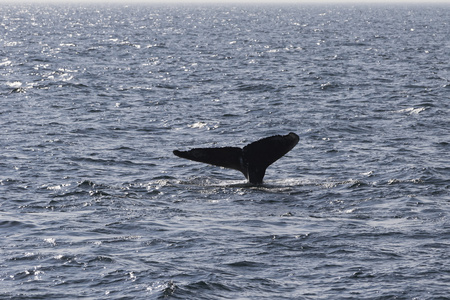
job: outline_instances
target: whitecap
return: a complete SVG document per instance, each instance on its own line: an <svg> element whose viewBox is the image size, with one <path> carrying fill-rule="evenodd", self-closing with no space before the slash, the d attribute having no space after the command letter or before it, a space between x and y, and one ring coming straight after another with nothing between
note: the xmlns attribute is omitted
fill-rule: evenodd
<svg viewBox="0 0 450 300"><path fill-rule="evenodd" d="M426 110L426 108L425 107L421 107L417 108L411 107L412 108L407 108L399 110L393 111L395 113L407 113L411 115L412 114L418 114Z"/></svg>
<svg viewBox="0 0 450 300"><path fill-rule="evenodd" d="M426 110L426 109L425 107L422 107L414 109L409 113L412 114L418 114Z"/></svg>
<svg viewBox="0 0 450 300"><path fill-rule="evenodd" d="M204 122L197 122L195 123L194 123L190 125L188 125L188 127L193 128L202 128L206 126L208 124Z"/></svg>
<svg viewBox="0 0 450 300"><path fill-rule="evenodd" d="M54 246L56 245L56 240L53 238L48 238L44 239L44 242L48 243Z"/></svg>
<svg viewBox="0 0 450 300"><path fill-rule="evenodd" d="M220 125L216 124L212 126L208 126L208 123L199 121L200 122L198 122L188 125L188 127L193 128L199 128L197 129L205 128L205 126L207 130L217 129L219 126Z"/></svg>
<svg viewBox="0 0 450 300"><path fill-rule="evenodd" d="M10 65L13 63L9 60L5 60L2 62L0 62L0 67L5 67Z"/></svg>
<svg viewBox="0 0 450 300"><path fill-rule="evenodd" d="M21 87L22 85L22 83L18 81L14 81L16 82L6 82L6 85L11 88L16 89Z"/></svg>

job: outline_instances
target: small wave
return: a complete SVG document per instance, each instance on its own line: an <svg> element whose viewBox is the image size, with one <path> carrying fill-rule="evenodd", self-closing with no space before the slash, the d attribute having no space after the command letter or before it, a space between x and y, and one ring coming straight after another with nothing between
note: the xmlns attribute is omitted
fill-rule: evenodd
<svg viewBox="0 0 450 300"><path fill-rule="evenodd" d="M70 183L66 184L46 184L41 187L48 190L56 191L59 191L66 187L67 187L71 185Z"/></svg>
<svg viewBox="0 0 450 300"><path fill-rule="evenodd" d="M6 83L7 87L11 89L10 92L11 93L25 93L27 88L28 87L24 87L22 82L16 81L14 82L8 82Z"/></svg>
<svg viewBox="0 0 450 300"><path fill-rule="evenodd" d="M231 267L244 268L257 268L265 266L265 264L264 263L260 263L246 260L242 261L239 261L227 264L227 265Z"/></svg>
<svg viewBox="0 0 450 300"><path fill-rule="evenodd" d="M16 81L14 82L6 82L6 85L11 88L13 89L17 89L21 87L22 86L22 82Z"/></svg>
<svg viewBox="0 0 450 300"><path fill-rule="evenodd" d="M21 184L25 184L25 182L23 181L18 180L10 178L4 178L6 179L1 179L0 181L0 185L8 185Z"/></svg>
<svg viewBox="0 0 450 300"><path fill-rule="evenodd" d="M14 280L23 280L27 279L29 281L37 280L41 280L42 279L42 275L46 273L40 268L42 267L38 266L37 266L32 269L28 269L24 271L19 272L13 275L10 275L10 278Z"/></svg>
<svg viewBox="0 0 450 300"><path fill-rule="evenodd" d="M336 83L327 82L323 84L321 84L320 88L323 90L330 90L338 88L340 86Z"/></svg>
<svg viewBox="0 0 450 300"><path fill-rule="evenodd" d="M180 180L176 181L176 184L181 185L186 185L202 187L221 187L244 186L252 186L245 181L239 180L226 180L212 179L209 177L196 177L194 176L187 180Z"/></svg>
<svg viewBox="0 0 450 300"><path fill-rule="evenodd" d="M158 281L147 287L147 292L151 294L161 294L161 298L168 298L172 296L178 288L173 281L166 282L162 282Z"/></svg>
<svg viewBox="0 0 450 300"><path fill-rule="evenodd" d="M267 92L272 91L276 89L274 86L266 84L242 84L237 87L238 92L239 91L244 92L254 92L258 93L263 92Z"/></svg>
<svg viewBox="0 0 450 300"><path fill-rule="evenodd" d="M208 177L194 177L189 180L180 180L173 183L176 185L180 185L182 186L187 185L195 187L228 188L235 188L259 191L270 193L285 193L302 192L297 190L297 188L310 187L319 187L329 189L341 186L345 186L349 188L354 188L371 184L359 179L337 180L329 179L325 180L315 179L293 178L274 180L265 180L263 184L257 185L251 184L244 180L213 180Z"/></svg>
<svg viewBox="0 0 450 300"><path fill-rule="evenodd" d="M15 220L3 220L5 221L0 221L0 228L11 230L19 228L32 228L36 227L36 226L29 223L17 221Z"/></svg>
<svg viewBox="0 0 450 300"><path fill-rule="evenodd" d="M410 115L414 114L418 114L426 110L426 108L425 107L421 107L417 108L411 107L412 108L400 109L402 110L392 111L395 113L406 113Z"/></svg>
<svg viewBox="0 0 450 300"><path fill-rule="evenodd" d="M7 59L3 59L2 63L1 61L0 63L0 67L4 67L8 66L12 64L12 61L11 61Z"/></svg>
<svg viewBox="0 0 450 300"><path fill-rule="evenodd" d="M420 179L405 179L407 180L393 178L393 179L388 180L387 184L390 185L402 183L411 183L418 184L424 182Z"/></svg>
<svg viewBox="0 0 450 300"><path fill-rule="evenodd" d="M208 130L211 130L216 129L220 126L218 124L212 125L208 125L208 123L199 121L200 122L198 122L188 125L188 127L195 129L200 129L204 128Z"/></svg>
<svg viewBox="0 0 450 300"><path fill-rule="evenodd" d="M38 253L32 252L25 252L25 253L11 257L7 260L14 261L30 261L39 260L43 257Z"/></svg>
<svg viewBox="0 0 450 300"><path fill-rule="evenodd" d="M191 297L186 298L197 298L199 293L206 293L210 296L202 299L212 299L216 298L212 295L218 291L229 291L232 289L227 285L221 283L209 280L205 281L206 280L199 280L201 281L196 281L188 284L182 287L177 287L177 290L174 290L175 292L174 296L178 296L178 294L182 295L186 297L186 296L190 295Z"/></svg>
<svg viewBox="0 0 450 300"><path fill-rule="evenodd" d="M115 261L114 259L108 256L104 255L100 255L89 259L87 262L88 264L100 262L105 263L114 263Z"/></svg>
<svg viewBox="0 0 450 300"><path fill-rule="evenodd" d="M80 182L78 182L78 187L94 187L96 184L93 182L89 180L84 180Z"/></svg>

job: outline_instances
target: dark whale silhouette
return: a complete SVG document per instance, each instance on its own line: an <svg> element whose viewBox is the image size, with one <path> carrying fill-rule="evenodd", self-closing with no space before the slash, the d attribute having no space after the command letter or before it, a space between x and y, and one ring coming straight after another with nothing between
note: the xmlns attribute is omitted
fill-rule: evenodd
<svg viewBox="0 0 450 300"><path fill-rule="evenodd" d="M299 136L292 132L286 135L277 135L261 139L248 145L243 148L235 147L209 148L197 148L186 151L181 151L177 150L173 151L176 156L187 159L223 167L237 170L243 173L250 183L255 184L261 184L267 168L269 166L295 147L299 140Z"/></svg>

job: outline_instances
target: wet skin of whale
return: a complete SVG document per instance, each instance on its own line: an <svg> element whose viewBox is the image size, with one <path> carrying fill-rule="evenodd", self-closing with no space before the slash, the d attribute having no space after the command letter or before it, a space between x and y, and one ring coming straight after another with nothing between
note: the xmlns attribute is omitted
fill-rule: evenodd
<svg viewBox="0 0 450 300"><path fill-rule="evenodd" d="M196 148L186 151L173 150L173 153L179 157L195 161L223 167L237 170L243 173L250 183L255 184L261 184L267 168L269 166L295 147L299 140L299 136L292 132L286 135L277 135L261 139L249 144L243 148L235 147L209 148Z"/></svg>

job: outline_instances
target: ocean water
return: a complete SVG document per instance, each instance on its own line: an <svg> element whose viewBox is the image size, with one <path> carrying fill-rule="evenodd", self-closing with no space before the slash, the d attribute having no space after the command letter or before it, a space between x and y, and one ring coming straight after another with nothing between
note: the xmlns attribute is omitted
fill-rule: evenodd
<svg viewBox="0 0 450 300"><path fill-rule="evenodd" d="M8 5L0 5L0 299L449 299L450 291L450 58L450 7L429 5L341 6L266 6ZM300 142L292 151L268 168L263 186L250 186L239 172L180 159L171 151L200 147L243 146L260 138L294 131L300 136Z"/></svg>

